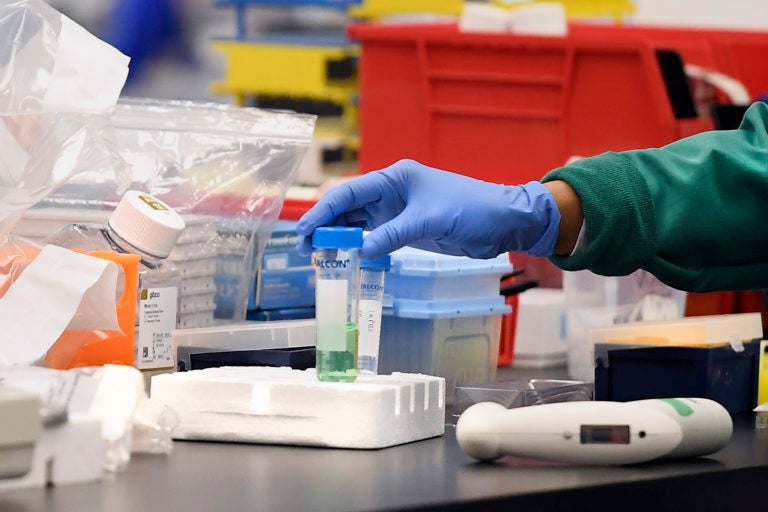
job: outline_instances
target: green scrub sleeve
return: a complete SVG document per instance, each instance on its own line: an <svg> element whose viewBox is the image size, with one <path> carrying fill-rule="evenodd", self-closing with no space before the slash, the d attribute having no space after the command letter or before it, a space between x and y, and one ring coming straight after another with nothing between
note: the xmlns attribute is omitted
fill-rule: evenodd
<svg viewBox="0 0 768 512"><path fill-rule="evenodd" d="M768 288L768 104L758 103L750 106L738 130L704 132L678 141L664 147L604 154L581 160L548 173L541 181L565 180L581 198L584 213L586 244L576 255L550 257L556 265L565 270L587 269L602 275L625 275L639 269L648 270L670 286L687 291L741 290Z"/></svg>

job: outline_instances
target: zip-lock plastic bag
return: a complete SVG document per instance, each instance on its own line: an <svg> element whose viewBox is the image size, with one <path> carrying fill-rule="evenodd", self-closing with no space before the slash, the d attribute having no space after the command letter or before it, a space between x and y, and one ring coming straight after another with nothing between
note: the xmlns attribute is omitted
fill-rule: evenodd
<svg viewBox="0 0 768 512"><path fill-rule="evenodd" d="M91 218L99 212L107 216L127 188L143 191L165 202L184 217L187 227L169 258L178 268L182 277L180 327L199 327L223 321L241 321L245 319L248 295L254 283L258 260L281 210L284 197L311 140L316 116L199 102L140 99L125 99L119 101L110 118L121 159L127 164L127 170L121 166L81 173L41 201L27 217L36 223L23 222L17 232L31 237L42 236L77 218Z"/></svg>
<svg viewBox="0 0 768 512"><path fill-rule="evenodd" d="M40 251L34 244L71 222L103 222L126 189L133 188L158 196L185 216L189 228L180 239L179 250L172 257L183 273L179 325L187 327L244 319L248 292L255 275L255 263L282 205L283 197L313 133L315 117L190 102L130 100L114 105L127 73L127 58L39 0L27 0L0 4L0 237L0 290L7 289ZM55 366L64 369L76 363L75 359L58 361ZM30 306L42 312L46 307L35 299ZM81 316L91 317L91 312L77 312Z"/></svg>

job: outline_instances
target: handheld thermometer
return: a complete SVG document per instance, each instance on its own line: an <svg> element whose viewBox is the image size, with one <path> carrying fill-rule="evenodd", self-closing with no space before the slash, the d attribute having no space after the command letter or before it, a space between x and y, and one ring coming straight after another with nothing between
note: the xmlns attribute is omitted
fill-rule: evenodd
<svg viewBox="0 0 768 512"><path fill-rule="evenodd" d="M731 438L733 427L731 417L725 408L715 401L698 398L673 398L640 400L626 403L593 401L555 403L512 409L490 402L478 403L467 409L460 417L456 426L456 434L459 445L468 454L480 460L492 460L505 455L510 455L554 462L597 465L616 465L640 463L658 458L694 457L713 453L721 449Z"/></svg>

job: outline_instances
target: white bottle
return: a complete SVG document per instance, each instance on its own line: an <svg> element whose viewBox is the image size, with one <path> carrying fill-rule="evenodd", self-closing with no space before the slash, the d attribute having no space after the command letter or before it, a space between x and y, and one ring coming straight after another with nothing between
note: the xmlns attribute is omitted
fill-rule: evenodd
<svg viewBox="0 0 768 512"><path fill-rule="evenodd" d="M152 374L172 370L174 366L172 335L177 323L180 296L179 291L180 278L177 270L167 258L186 225L181 216L165 203L147 194L134 190L126 192L109 218L107 225L85 224L71 224L46 239L45 243L73 249L88 250L109 250L121 253L136 254L140 256L139 279L134 350L134 365L144 373L147 381Z"/></svg>

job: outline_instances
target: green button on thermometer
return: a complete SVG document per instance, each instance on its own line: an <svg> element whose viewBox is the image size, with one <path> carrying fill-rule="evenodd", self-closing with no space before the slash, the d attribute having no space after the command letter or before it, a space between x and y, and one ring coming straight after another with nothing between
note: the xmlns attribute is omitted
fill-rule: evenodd
<svg viewBox="0 0 768 512"><path fill-rule="evenodd" d="M639 463L659 458L695 457L713 453L724 447L731 438L733 427L731 417L725 408L713 400L694 398L677 398L673 399L653 399L628 402L572 402L548 404L512 409L490 402L475 404L462 414L456 425L456 436L461 448L470 455L481 460L491 460L507 455L557 462L594 465L615 465Z"/></svg>

